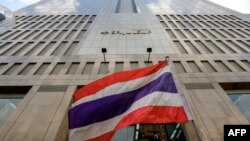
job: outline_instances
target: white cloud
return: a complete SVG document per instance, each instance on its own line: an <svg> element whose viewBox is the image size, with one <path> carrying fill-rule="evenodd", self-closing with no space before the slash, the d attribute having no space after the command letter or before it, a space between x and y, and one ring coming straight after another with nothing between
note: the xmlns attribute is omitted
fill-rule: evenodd
<svg viewBox="0 0 250 141"><path fill-rule="evenodd" d="M250 13L250 8L249 10L250 2L249 0L208 0L210 1L220 5L234 10L242 13Z"/></svg>
<svg viewBox="0 0 250 141"><path fill-rule="evenodd" d="M48 2L46 2L42 4L35 6L35 10L37 13L50 14L59 14L57 13L63 14L72 13L70 12L75 13L76 11L76 7L78 7L80 5L78 1L79 0L51 0Z"/></svg>
<svg viewBox="0 0 250 141"><path fill-rule="evenodd" d="M27 4L31 4L35 3L39 1L42 1L40 0L18 0L21 2ZM12 1L14 0L10 0Z"/></svg>
<svg viewBox="0 0 250 141"><path fill-rule="evenodd" d="M22 3L24 5L28 5L33 4L42 0L6 0L13 4L18 3Z"/></svg>

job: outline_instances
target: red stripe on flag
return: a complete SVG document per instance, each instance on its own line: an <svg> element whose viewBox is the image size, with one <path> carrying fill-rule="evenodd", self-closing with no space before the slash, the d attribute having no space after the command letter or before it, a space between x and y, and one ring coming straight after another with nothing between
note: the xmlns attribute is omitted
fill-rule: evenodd
<svg viewBox="0 0 250 141"><path fill-rule="evenodd" d="M129 80L133 80L139 78L152 74L156 72L167 65L167 61L162 61L161 63L147 67L139 69L127 71L124 71L116 73L93 82L87 85L75 92L75 93L73 96L73 102L75 102L80 99L87 96L94 94L104 88L113 84L120 82L124 82Z"/></svg>
<svg viewBox="0 0 250 141"><path fill-rule="evenodd" d="M163 123L180 123L187 122L188 120L188 118L183 107L162 106L147 106L149 107L144 107L134 111L129 114L122 119L113 130L107 133L93 139L90 139L90 141L101 141L105 140L106 141L111 140L112 137L116 131L122 128L133 124L144 123L160 124Z"/></svg>

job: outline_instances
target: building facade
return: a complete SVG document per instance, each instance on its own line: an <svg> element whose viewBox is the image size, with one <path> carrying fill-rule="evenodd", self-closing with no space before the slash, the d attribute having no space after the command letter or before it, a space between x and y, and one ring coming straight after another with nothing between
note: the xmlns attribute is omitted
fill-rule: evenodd
<svg viewBox="0 0 250 141"><path fill-rule="evenodd" d="M16 11L16 27L0 35L0 140L6 141L23 140L42 140L46 141L53 140L67 140L68 132L68 110L71 104L72 94L81 86L114 72L142 67L157 63L165 58L165 56L169 56L177 81L179 91L184 94L195 120L181 125L186 140L223 140L223 125L228 124L249 124L250 118L249 104L250 100L250 17L203 0L76 0L45 0ZM131 134L124 137L118 135L113 138L130 140L133 132L126 130ZM105 63L101 51L102 47L107 49ZM149 63L147 48L152 48Z"/></svg>

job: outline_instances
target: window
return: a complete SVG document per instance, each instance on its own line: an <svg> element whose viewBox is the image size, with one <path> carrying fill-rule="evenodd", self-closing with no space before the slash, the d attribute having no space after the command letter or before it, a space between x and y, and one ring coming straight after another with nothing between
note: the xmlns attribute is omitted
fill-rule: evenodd
<svg viewBox="0 0 250 141"><path fill-rule="evenodd" d="M0 94L0 127L1 127L10 115L17 107L23 98L25 96L21 94L16 94L6 95Z"/></svg>
<svg viewBox="0 0 250 141"><path fill-rule="evenodd" d="M135 62L130 62L130 65L131 69L135 69L139 68L139 66L138 62L134 61Z"/></svg>
<svg viewBox="0 0 250 141"><path fill-rule="evenodd" d="M60 62L56 64L54 68L51 72L50 74L53 75L58 75L61 71L65 64L66 63Z"/></svg>
<svg viewBox="0 0 250 141"><path fill-rule="evenodd" d="M2 126L11 114L17 107L20 103L23 98L24 98L25 94L29 91L31 87L27 86L1 86L0 89L0 127Z"/></svg>
<svg viewBox="0 0 250 141"><path fill-rule="evenodd" d="M176 71L179 73L185 73L186 72L185 69L180 61L173 61L174 66Z"/></svg>
<svg viewBox="0 0 250 141"><path fill-rule="evenodd" d="M112 138L112 141L132 141L134 140L135 132L135 127L134 125L130 125L132 126L125 127L117 131Z"/></svg>
<svg viewBox="0 0 250 141"><path fill-rule="evenodd" d="M186 141L185 136L182 129L180 124L140 124L139 136L138 139L141 140L158 140L175 141Z"/></svg>
<svg viewBox="0 0 250 141"><path fill-rule="evenodd" d="M246 118L250 121L250 90L249 85L250 87L250 82L241 82L237 83L222 83L220 84L225 91L233 102L239 109Z"/></svg>
<svg viewBox="0 0 250 141"><path fill-rule="evenodd" d="M115 65L115 72L119 72L123 70L124 66L124 63L122 62L116 62Z"/></svg>
<svg viewBox="0 0 250 141"><path fill-rule="evenodd" d="M108 71L109 62L101 62L98 74L106 74L110 71Z"/></svg>
<svg viewBox="0 0 250 141"><path fill-rule="evenodd" d="M234 91L227 91L229 95L230 98L233 102L245 116L250 122L250 107L249 109L250 105L250 90L236 90Z"/></svg>
<svg viewBox="0 0 250 141"><path fill-rule="evenodd" d="M147 62L149 61L145 61L144 63L146 67L149 66L153 65L153 62L151 61Z"/></svg>
<svg viewBox="0 0 250 141"><path fill-rule="evenodd" d="M72 63L69 68L67 72L65 73L68 74L75 74L78 67L80 63L78 62L72 62Z"/></svg>
<svg viewBox="0 0 250 141"><path fill-rule="evenodd" d="M94 66L94 62L87 62L83 70L82 74L91 74L92 71Z"/></svg>
<svg viewBox="0 0 250 141"><path fill-rule="evenodd" d="M121 129L116 132L112 139L112 141L130 141L134 140L143 141L151 141L155 140L164 141L162 140L169 141L186 141L186 139L183 131L180 125L181 124L138 124L136 125L132 125Z"/></svg>

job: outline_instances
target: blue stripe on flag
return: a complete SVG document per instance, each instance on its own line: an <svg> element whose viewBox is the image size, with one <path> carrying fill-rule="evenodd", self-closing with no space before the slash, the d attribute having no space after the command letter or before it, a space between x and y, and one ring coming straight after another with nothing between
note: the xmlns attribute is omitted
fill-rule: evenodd
<svg viewBox="0 0 250 141"><path fill-rule="evenodd" d="M123 113L128 110L133 103L143 97L153 92L158 91L173 93L177 93L177 91L171 72L167 72L163 74L160 77L153 81L138 89L132 91L105 97L95 100L83 103L76 106L71 109L70 109L69 113L70 119L70 129L82 127L88 125L110 119ZM130 85L129 82L125 85Z"/></svg>

